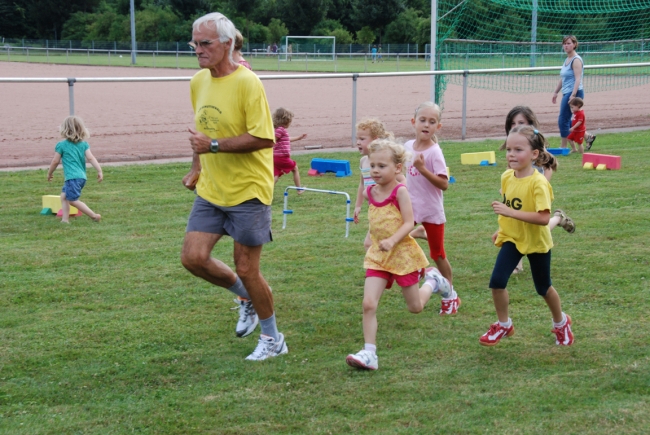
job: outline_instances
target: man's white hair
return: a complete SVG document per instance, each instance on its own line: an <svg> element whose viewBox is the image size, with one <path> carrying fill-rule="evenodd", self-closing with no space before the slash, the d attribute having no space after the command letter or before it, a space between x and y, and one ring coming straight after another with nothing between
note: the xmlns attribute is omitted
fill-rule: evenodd
<svg viewBox="0 0 650 435"><path fill-rule="evenodd" d="M193 31L197 30L202 26L211 26L215 30L220 42L224 42L231 41L229 52L229 58L232 62L232 54L234 47L236 33L236 29L234 25L227 17L220 13L214 12L203 16L194 21L193 26Z"/></svg>

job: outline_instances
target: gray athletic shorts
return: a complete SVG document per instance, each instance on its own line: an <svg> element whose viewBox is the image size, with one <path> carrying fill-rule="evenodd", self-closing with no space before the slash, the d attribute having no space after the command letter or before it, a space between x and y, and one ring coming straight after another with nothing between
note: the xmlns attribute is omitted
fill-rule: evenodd
<svg viewBox="0 0 650 435"><path fill-rule="evenodd" d="M222 207L211 203L201 197L197 196L193 205L185 232L201 232L231 236L237 243L247 246L259 246L272 241L271 224L271 206L264 204L255 198L232 207Z"/></svg>

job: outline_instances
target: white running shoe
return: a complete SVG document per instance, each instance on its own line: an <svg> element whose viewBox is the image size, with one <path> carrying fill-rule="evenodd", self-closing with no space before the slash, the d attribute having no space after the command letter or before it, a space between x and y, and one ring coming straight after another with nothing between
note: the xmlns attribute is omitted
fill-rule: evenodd
<svg viewBox="0 0 650 435"><path fill-rule="evenodd" d="M351 366L362 369L373 370L378 370L378 358L376 354L368 350L363 349L356 354L349 354L346 358L346 363Z"/></svg>
<svg viewBox="0 0 650 435"><path fill-rule="evenodd" d="M445 277L441 275L438 269L434 268L430 268L426 270L425 279L425 283L432 287L433 293L439 293L442 298L448 298L452 293L452 288L448 281Z"/></svg>
<svg viewBox="0 0 650 435"><path fill-rule="evenodd" d="M258 324L259 320L255 310L253 306L252 301L248 300L236 300L240 304L239 311L239 319L236 328L236 333L237 337L245 337L252 333L255 329Z"/></svg>
<svg viewBox="0 0 650 435"><path fill-rule="evenodd" d="M261 334L256 349L245 360L260 361L273 357L288 353L288 348L284 339L284 335L281 332L277 341L271 337L263 334Z"/></svg>

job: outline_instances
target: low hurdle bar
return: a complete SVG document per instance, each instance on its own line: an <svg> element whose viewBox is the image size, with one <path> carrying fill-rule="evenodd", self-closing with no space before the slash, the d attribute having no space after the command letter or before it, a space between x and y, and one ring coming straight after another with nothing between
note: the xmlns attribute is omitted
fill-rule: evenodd
<svg viewBox="0 0 650 435"><path fill-rule="evenodd" d="M350 222L352 222L354 218L350 218L350 203L351 203L349 195L345 192L325 190L308 188L304 187L289 186L285 188L284 195L283 220L283 224L282 229L286 229L287 215L289 214L293 214L293 210L288 210L288 191L291 189L301 191L305 191L318 192L322 193L344 195L346 198L346 230L345 237L347 238L349 234L349 228Z"/></svg>

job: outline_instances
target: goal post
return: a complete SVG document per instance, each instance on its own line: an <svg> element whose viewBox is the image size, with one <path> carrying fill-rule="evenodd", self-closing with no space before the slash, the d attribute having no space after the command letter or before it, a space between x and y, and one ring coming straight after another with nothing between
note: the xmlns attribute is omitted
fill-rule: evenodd
<svg viewBox="0 0 650 435"><path fill-rule="evenodd" d="M299 55L302 57L307 56L312 57L316 60L335 60L336 36L285 36L281 42L281 47L280 60L291 60L291 57Z"/></svg>

